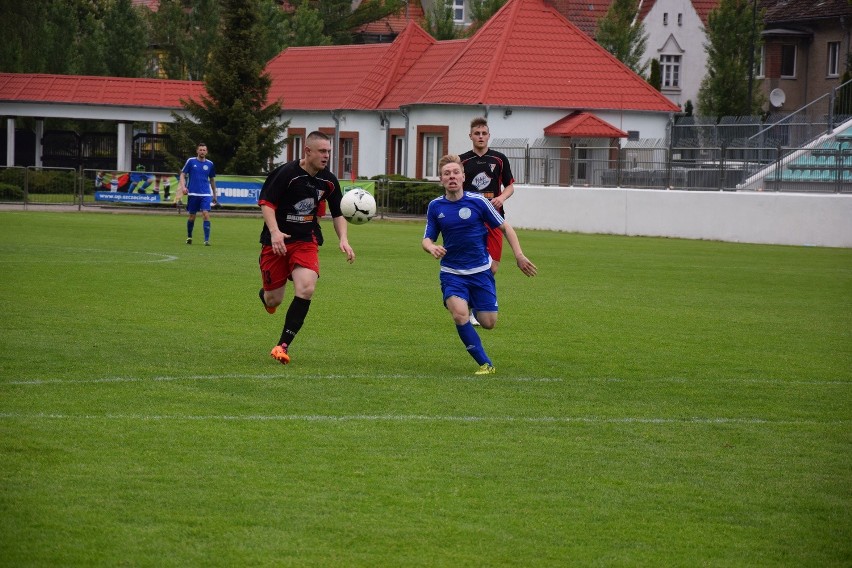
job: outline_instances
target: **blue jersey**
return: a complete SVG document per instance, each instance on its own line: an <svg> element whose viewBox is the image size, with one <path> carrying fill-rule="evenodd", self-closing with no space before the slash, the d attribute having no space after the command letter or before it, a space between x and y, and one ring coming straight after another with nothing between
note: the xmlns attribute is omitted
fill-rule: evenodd
<svg viewBox="0 0 852 568"><path fill-rule="evenodd" d="M461 275L478 273L490 269L491 259L486 248L487 225L493 228L501 226L505 221L486 197L476 193L464 192L462 198L456 201L450 201L444 196L434 199L429 203L427 211L427 221L424 237L436 242L439 234L443 235L443 245L447 252L440 262L442 271Z"/></svg>
<svg viewBox="0 0 852 568"><path fill-rule="evenodd" d="M189 196L212 196L212 192L210 184L210 179L215 178L215 168L213 162L207 159L203 161L193 157L188 159L181 171L188 176L187 188Z"/></svg>

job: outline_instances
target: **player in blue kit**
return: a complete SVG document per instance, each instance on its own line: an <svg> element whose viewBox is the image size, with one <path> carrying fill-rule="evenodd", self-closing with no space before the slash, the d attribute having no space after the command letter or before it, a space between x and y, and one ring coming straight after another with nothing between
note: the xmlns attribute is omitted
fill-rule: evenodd
<svg viewBox="0 0 852 568"><path fill-rule="evenodd" d="M204 141L197 144L197 156L187 160L181 171L179 181L179 195L188 195L187 210L188 214L186 243L191 245L196 214L201 210L203 218L204 242L205 246L210 246L209 242L211 225L209 215L211 204L217 204L215 177L215 168L213 162L206 158L208 150Z"/></svg>
<svg viewBox="0 0 852 568"><path fill-rule="evenodd" d="M495 367L483 348L481 340L469 317L469 307L473 311L484 329L493 329L497 323L498 309L495 280L491 268L492 260L486 248L486 234L489 229L499 229L506 237L520 270L528 276L536 276L537 268L524 254L515 231L503 218L486 197L476 193L463 191L464 171L459 156L447 155L439 160L440 180L446 194L429 202L427 213L427 220L422 246L425 251L440 261L440 279L444 304L453 317L459 336L467 350L480 366L475 375L495 374ZM442 235L442 245L435 244L439 235Z"/></svg>

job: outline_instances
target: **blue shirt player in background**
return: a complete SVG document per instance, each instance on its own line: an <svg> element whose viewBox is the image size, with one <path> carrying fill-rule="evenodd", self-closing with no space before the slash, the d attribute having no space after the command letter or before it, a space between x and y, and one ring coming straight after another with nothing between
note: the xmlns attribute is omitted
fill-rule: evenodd
<svg viewBox="0 0 852 568"><path fill-rule="evenodd" d="M503 218L487 198L477 193L463 191L464 169L458 156L448 154L439 160L440 180L446 194L431 201L428 206L426 227L422 244L424 250L440 261L440 280L444 304L452 316L459 336L468 351L480 366L475 375L495 374L495 367L483 348L480 337L470 321L469 308L473 310L482 328L493 329L497 323L498 308L494 275L491 269L492 261L486 247L486 234L489 229L498 229L503 232L513 252L519 269L528 276L536 276L537 268L524 254L515 231ZM442 245L435 244L439 234L443 236Z"/></svg>
<svg viewBox="0 0 852 568"><path fill-rule="evenodd" d="M179 181L179 194L188 195L187 210L188 214L187 227L187 244L192 244L192 238L196 214L201 210L203 217L204 245L210 246L209 240L211 224L209 214L212 205L217 203L215 179L215 168L213 162L206 158L208 150L205 142L199 142L196 149L197 156L187 160L181 171Z"/></svg>

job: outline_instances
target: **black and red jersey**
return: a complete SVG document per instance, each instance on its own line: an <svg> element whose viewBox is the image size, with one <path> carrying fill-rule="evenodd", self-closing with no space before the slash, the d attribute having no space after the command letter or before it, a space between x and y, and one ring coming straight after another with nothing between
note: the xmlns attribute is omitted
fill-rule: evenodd
<svg viewBox="0 0 852 568"><path fill-rule="evenodd" d="M338 217L342 215L340 208L342 193L338 179L327 168L312 176L301 167L298 159L281 165L270 173L263 184L258 201L258 205L265 205L274 209L279 230L291 236L284 242L299 241L311 242L314 238L314 232L318 224L317 214L320 201L327 201L332 217ZM271 246L271 234L265 222L260 237L260 244Z"/></svg>
<svg viewBox="0 0 852 568"><path fill-rule="evenodd" d="M502 189L512 184L514 180L508 159L505 155L489 148L484 155L480 156L471 150L460 155L465 175L463 190L480 193L489 199L500 195Z"/></svg>

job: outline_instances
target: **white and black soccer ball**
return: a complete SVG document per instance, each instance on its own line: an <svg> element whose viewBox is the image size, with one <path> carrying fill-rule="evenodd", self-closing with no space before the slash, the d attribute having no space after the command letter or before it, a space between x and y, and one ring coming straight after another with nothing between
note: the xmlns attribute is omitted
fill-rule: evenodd
<svg viewBox="0 0 852 568"><path fill-rule="evenodd" d="M341 210L343 215L350 223L358 225L366 223L376 216L377 208L376 201L372 195L366 191L360 188L354 188L344 193L341 202Z"/></svg>

